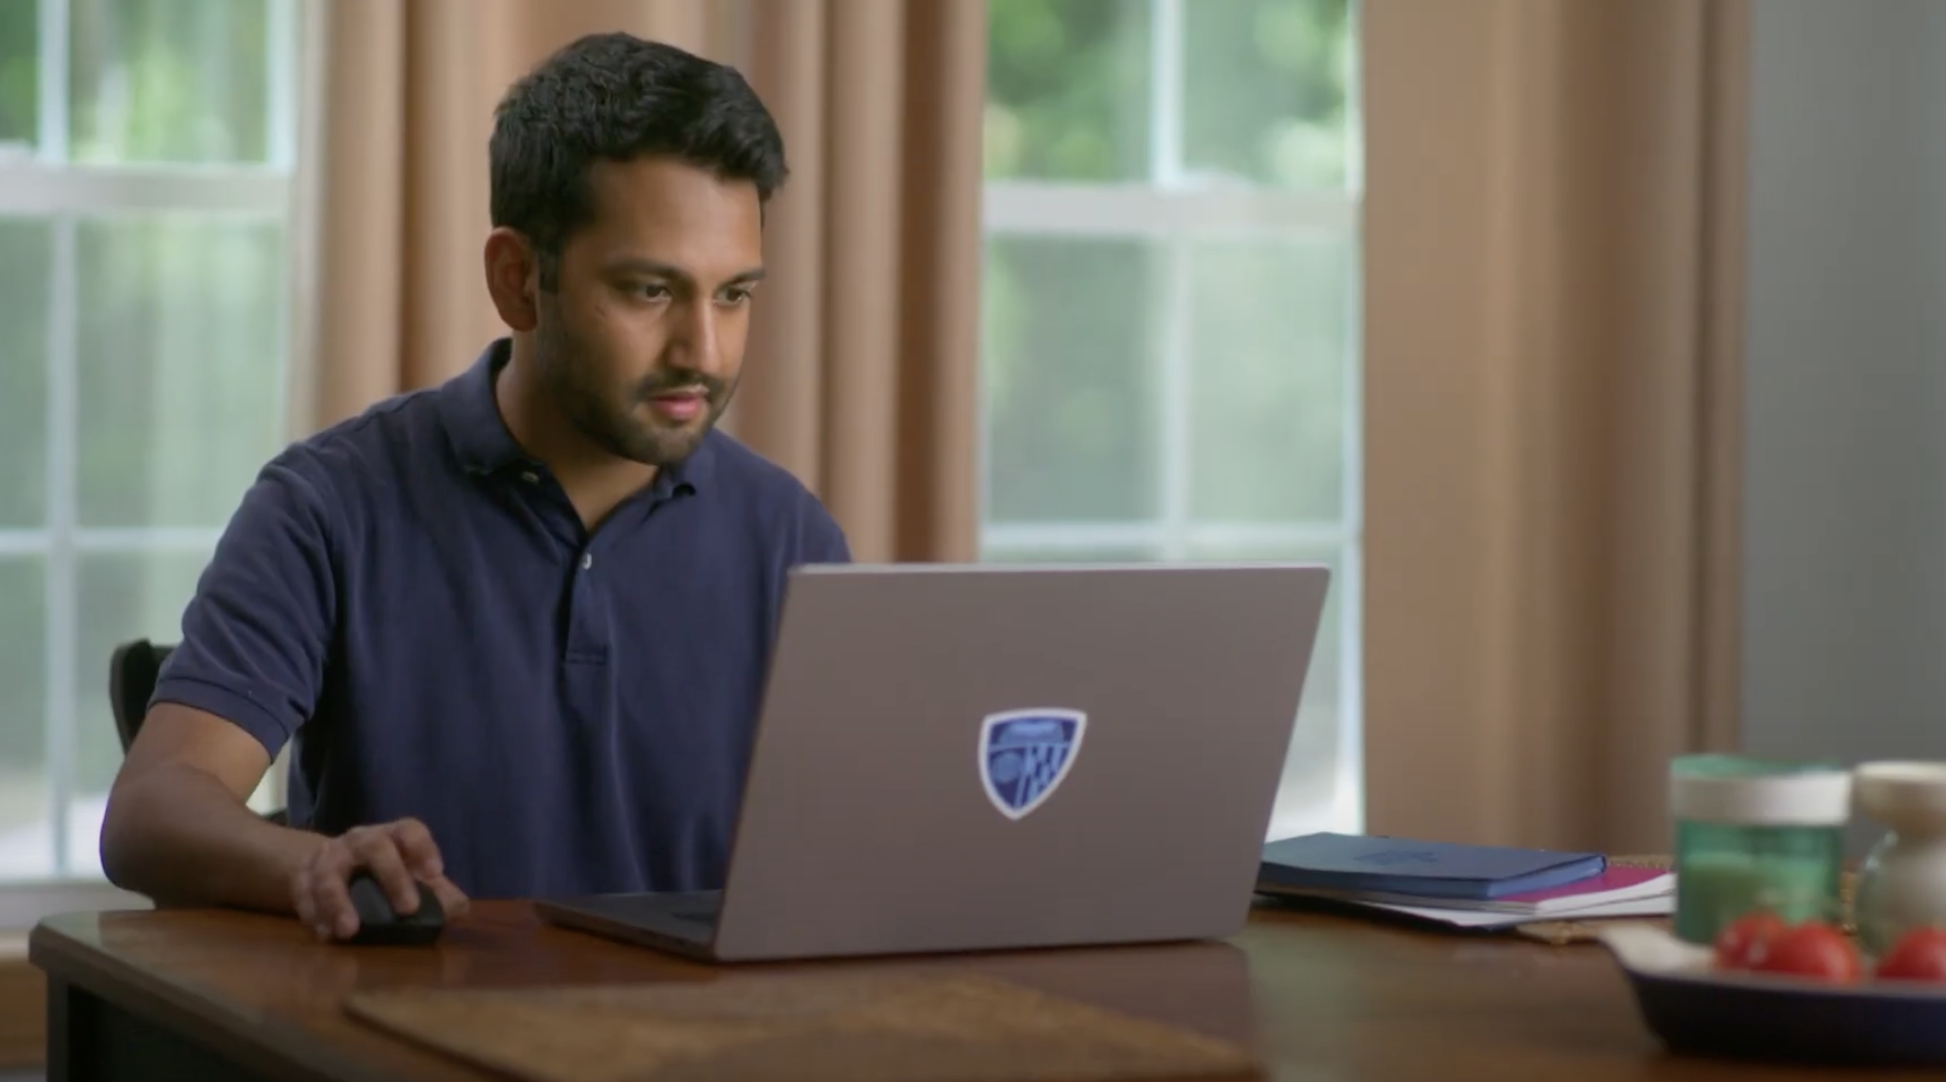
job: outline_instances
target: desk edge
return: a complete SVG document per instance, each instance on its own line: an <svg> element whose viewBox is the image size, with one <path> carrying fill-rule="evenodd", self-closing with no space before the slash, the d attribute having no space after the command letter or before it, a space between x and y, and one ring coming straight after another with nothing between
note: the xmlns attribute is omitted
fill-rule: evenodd
<svg viewBox="0 0 1946 1082"><path fill-rule="evenodd" d="M333 1042L320 1040L305 1028L275 1016L220 1009L215 1001L154 975L115 956L97 944L88 943L68 926L72 921L95 914L70 914L44 919L28 935L27 960L51 981L62 981L113 1006L173 1030L247 1066L291 1082L415 1082L410 1078L349 1054Z"/></svg>

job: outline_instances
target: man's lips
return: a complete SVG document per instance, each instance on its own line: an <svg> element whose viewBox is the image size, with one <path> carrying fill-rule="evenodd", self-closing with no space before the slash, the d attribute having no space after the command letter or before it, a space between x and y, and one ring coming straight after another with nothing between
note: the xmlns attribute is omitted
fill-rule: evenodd
<svg viewBox="0 0 1946 1082"><path fill-rule="evenodd" d="M700 388L688 388L654 395L648 399L649 406L659 415L672 421L688 421L700 416L707 406L708 398L707 392Z"/></svg>

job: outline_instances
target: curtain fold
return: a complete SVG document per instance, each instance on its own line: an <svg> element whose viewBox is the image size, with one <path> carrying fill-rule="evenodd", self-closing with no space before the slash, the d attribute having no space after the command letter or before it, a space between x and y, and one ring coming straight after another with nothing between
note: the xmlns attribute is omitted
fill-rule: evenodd
<svg viewBox="0 0 1946 1082"><path fill-rule="evenodd" d="M1664 778L1672 755L1733 742L1736 726L1737 372L1741 363L1742 139L1747 11L1743 0L1636 0L1612 5L1559 0L1367 0L1362 16L1367 166L1365 218L1366 466L1366 751L1369 820L1372 830L1488 842L1664 851L1669 844Z"/></svg>
<svg viewBox="0 0 1946 1082"><path fill-rule="evenodd" d="M727 430L796 473L833 508L860 560L971 560L977 544L977 342L981 134L985 65L984 4L976 0L334 0L326 6L323 135L310 169L318 195L315 338L299 350L312 361L301 394L317 427L351 416L386 395L434 384L465 366L500 328L483 286L480 250L488 227L486 150L494 105L510 83L548 53L583 33L618 29L665 41L740 68L772 110L784 135L793 176L768 209L765 257L772 274L759 297L742 388L724 423Z"/></svg>

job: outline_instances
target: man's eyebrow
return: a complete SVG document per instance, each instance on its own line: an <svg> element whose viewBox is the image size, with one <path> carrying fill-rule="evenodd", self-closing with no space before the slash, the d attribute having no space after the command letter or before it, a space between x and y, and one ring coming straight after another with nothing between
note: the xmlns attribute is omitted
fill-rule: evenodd
<svg viewBox="0 0 1946 1082"><path fill-rule="evenodd" d="M674 265L655 260L640 258L624 258L607 265L610 273L625 273L664 278L694 285L694 276L687 271ZM737 273L727 280L726 285L746 285L762 280L766 273L764 267L756 267Z"/></svg>

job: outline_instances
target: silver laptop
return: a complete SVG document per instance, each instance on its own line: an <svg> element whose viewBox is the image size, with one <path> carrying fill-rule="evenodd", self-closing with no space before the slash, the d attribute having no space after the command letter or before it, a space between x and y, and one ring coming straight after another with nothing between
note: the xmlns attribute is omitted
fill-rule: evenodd
<svg viewBox="0 0 1946 1082"><path fill-rule="evenodd" d="M1250 907L1261 853L1325 602L1330 570L1315 565L850 565L802 567L791 574L723 891L603 895L538 901L544 920L711 961L759 961L1155 942L1222 937L1239 932Z"/></svg>

